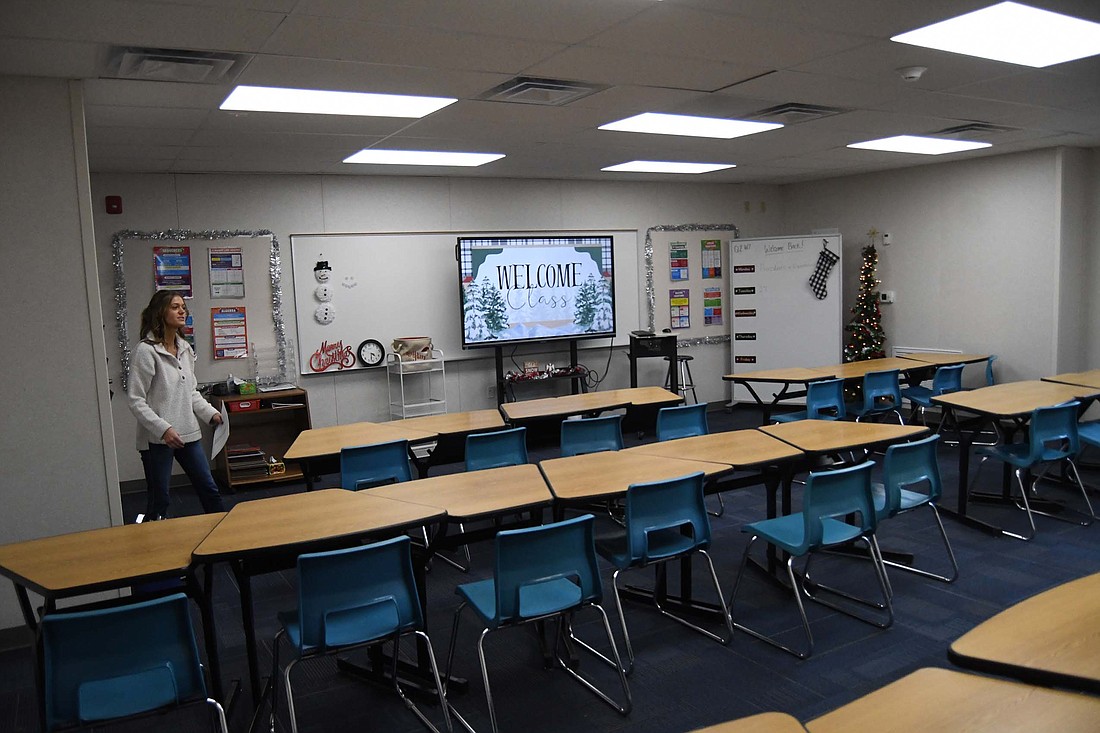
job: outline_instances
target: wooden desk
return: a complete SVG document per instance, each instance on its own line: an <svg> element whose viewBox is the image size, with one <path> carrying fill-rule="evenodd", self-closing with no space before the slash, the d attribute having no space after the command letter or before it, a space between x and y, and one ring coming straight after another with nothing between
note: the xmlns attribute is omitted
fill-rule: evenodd
<svg viewBox="0 0 1100 733"><path fill-rule="evenodd" d="M538 464L555 497L566 502L586 501L624 495L631 484L669 479L701 471L709 478L731 470L729 464L669 458L625 450L589 454L544 460Z"/></svg>
<svg viewBox="0 0 1100 733"><path fill-rule="evenodd" d="M842 421L811 420L764 426L758 430L782 441L804 452L819 455L859 449L868 449L921 437L929 432L928 428L921 426L911 426L877 423L861 423Z"/></svg>
<svg viewBox="0 0 1100 733"><path fill-rule="evenodd" d="M504 429L506 425L498 409L482 410L450 413L393 421L390 425L407 429L421 430L435 433L437 437L436 444L425 458L412 457L419 478L425 478L432 467L440 464L465 461L465 439L469 434L488 432Z"/></svg>
<svg viewBox="0 0 1100 733"><path fill-rule="evenodd" d="M1056 405L1079 398L1093 398L1100 393L1100 389L1039 381L1021 381L995 385L974 390L957 392L932 397L931 401L944 408L959 431L959 481L957 506L954 511L944 507L950 514L973 526L992 533L1020 537L1015 534L968 516L970 451L975 437L987 423L1004 420L1010 421L1016 430L1022 429L1036 408ZM968 412L978 416L978 420L970 421L969 425L959 418L958 412Z"/></svg>
<svg viewBox="0 0 1100 733"><path fill-rule="evenodd" d="M553 418L564 418L569 416L600 412L615 409L624 408L630 405L629 397L617 394L618 390L606 392L596 392L506 403L500 404L500 411L507 422L514 424L525 421Z"/></svg>
<svg viewBox="0 0 1100 733"><path fill-rule="evenodd" d="M212 693L216 700L228 704L223 693L212 606L200 591L192 573L192 552L226 514L214 513L139 524L123 525L37 539L0 546L0 573L13 581L25 623L34 632L39 626L27 593L29 589L44 597L44 613L55 613L58 599L123 588L142 583L166 579L186 578L188 592L199 604L202 614L204 640L211 671ZM45 721L44 694L39 677L37 689L40 720ZM41 638L36 634L37 662L42 665Z"/></svg>
<svg viewBox="0 0 1100 733"><path fill-rule="evenodd" d="M896 357L887 357L819 367L816 369L833 373L834 377L850 380L862 379L868 372L877 371L883 371L897 369L903 374L914 370L927 369L929 364L911 359L907 359Z"/></svg>
<svg viewBox="0 0 1100 733"><path fill-rule="evenodd" d="M775 712L769 712L722 723L697 730L692 733L805 733L805 729L798 720L787 714Z"/></svg>
<svg viewBox="0 0 1100 733"><path fill-rule="evenodd" d="M1057 383L1088 387L1089 388L1100 390L1100 369L1094 369L1085 372L1067 373L1043 378L1043 381Z"/></svg>
<svg viewBox="0 0 1100 733"><path fill-rule="evenodd" d="M439 520L446 514L443 509L375 496L371 491L353 492L340 489L329 489L238 503L193 551L193 559L208 566L217 561L229 561L238 582L253 702L258 702L260 687L251 582L251 576L294 566L298 554L350 546L364 538L396 533Z"/></svg>
<svg viewBox="0 0 1100 733"><path fill-rule="evenodd" d="M1071 688L1096 694L1100 693L1100 636L1095 625L1100 615L1100 573L1060 585L1023 601L993 616L956 640L949 649L949 659L955 664L982 672L1013 677L1033 684Z"/></svg>
<svg viewBox="0 0 1100 733"><path fill-rule="evenodd" d="M609 390L605 394L626 400L631 407L660 407L676 405L684 401L682 396L665 388L649 386L651 387L638 387Z"/></svg>
<svg viewBox="0 0 1100 733"><path fill-rule="evenodd" d="M928 364L939 366L961 364L969 364L983 362L989 359L989 355L985 354L961 354L926 352L913 353L907 354L897 358L913 360Z"/></svg>
<svg viewBox="0 0 1100 733"><path fill-rule="evenodd" d="M552 502L553 496L537 466L532 464L450 474L369 489L371 495L406 502L410 502L439 508L445 511L447 520L453 522L470 520L547 505Z"/></svg>
<svg viewBox="0 0 1100 733"><path fill-rule="evenodd" d="M804 396L806 391L787 392L793 384L807 384L811 382L834 378L835 374L827 368L813 369L796 367L727 374L722 380L744 385L763 412L763 424L770 424L771 414L776 404L784 400ZM773 400L766 404L752 386L753 382L768 384L782 384L779 392L773 394Z"/></svg>
<svg viewBox="0 0 1100 733"><path fill-rule="evenodd" d="M438 439L438 434L432 430L405 424L412 421L395 421L388 423L360 422L302 431L285 453L284 460L295 461L301 464L305 476L307 492L314 489L313 476L321 471L319 465L334 460L343 448L402 440L408 440L412 443L423 443Z"/></svg>
<svg viewBox="0 0 1100 733"><path fill-rule="evenodd" d="M850 733L868 731L879 733L927 733L933 731L964 731L968 733L1033 733L1037 731L1057 731L1061 733L1083 733L1095 731L1100 720L1100 700L1078 694L1051 690L944 669L924 668L807 723L809 733Z"/></svg>

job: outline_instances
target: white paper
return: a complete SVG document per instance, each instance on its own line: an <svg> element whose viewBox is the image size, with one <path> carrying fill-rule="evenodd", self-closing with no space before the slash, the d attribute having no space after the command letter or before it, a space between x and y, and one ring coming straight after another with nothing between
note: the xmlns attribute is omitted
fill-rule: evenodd
<svg viewBox="0 0 1100 733"><path fill-rule="evenodd" d="M228 412L224 401L221 407L222 422L216 426L213 435L210 457L212 461L224 448L229 438L230 430Z"/></svg>

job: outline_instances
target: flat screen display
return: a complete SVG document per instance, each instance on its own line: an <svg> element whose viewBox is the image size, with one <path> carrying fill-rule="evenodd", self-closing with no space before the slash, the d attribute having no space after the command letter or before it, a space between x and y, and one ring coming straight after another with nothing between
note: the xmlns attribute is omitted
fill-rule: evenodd
<svg viewBox="0 0 1100 733"><path fill-rule="evenodd" d="M613 237L609 235L575 236L459 237L458 245L463 321L463 348L468 348L548 340L611 337L615 336L615 311L613 257Z"/></svg>

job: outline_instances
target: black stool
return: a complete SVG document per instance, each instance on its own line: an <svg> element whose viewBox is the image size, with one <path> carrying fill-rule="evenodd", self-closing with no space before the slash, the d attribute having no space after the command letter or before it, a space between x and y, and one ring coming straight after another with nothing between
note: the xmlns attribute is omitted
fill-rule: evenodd
<svg viewBox="0 0 1100 733"><path fill-rule="evenodd" d="M694 359L692 355L677 355L675 364L672 363L672 358L667 356L663 358L669 362L669 372L666 377L665 388L669 390L671 383L671 373L674 368L678 369L679 392L684 398L686 403L688 390L692 395L692 399L694 403L699 403L690 370L689 362Z"/></svg>

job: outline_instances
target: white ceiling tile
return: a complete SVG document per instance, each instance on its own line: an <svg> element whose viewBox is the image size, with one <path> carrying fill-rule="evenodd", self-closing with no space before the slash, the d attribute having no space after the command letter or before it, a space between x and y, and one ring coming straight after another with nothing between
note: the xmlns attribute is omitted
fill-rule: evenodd
<svg viewBox="0 0 1100 733"><path fill-rule="evenodd" d="M139 126L125 127L106 127L88 126L87 131L88 145L144 145L180 147L191 143L196 131L189 129Z"/></svg>
<svg viewBox="0 0 1100 733"><path fill-rule="evenodd" d="M209 114L206 110L116 106L89 105L85 107L86 122L89 126L104 127L158 127L172 129L194 129L200 126Z"/></svg>
<svg viewBox="0 0 1100 733"><path fill-rule="evenodd" d="M728 64L719 62L692 60L647 51L643 49L622 50L584 46L572 47L526 69L525 74L616 85L621 84L703 91L712 91L767 71L766 67Z"/></svg>
<svg viewBox="0 0 1100 733"><path fill-rule="evenodd" d="M373 23L307 16L289 16L263 47L264 53L437 68L507 73L517 73L564 47L560 44L422 28L409 28Z"/></svg>
<svg viewBox="0 0 1100 733"><path fill-rule="evenodd" d="M902 91L894 78L886 83L858 80L828 75L789 71L776 71L739 83L718 93L757 98L774 102L792 102L845 108L874 105L898 96Z"/></svg>
<svg viewBox="0 0 1100 733"><path fill-rule="evenodd" d="M40 39L4 38L0 30L0 74L16 76L35 76L77 78L85 78L99 74L107 54L106 47L101 44L84 42Z"/></svg>
<svg viewBox="0 0 1100 733"><path fill-rule="evenodd" d="M121 79L87 79L84 83L86 104L95 105L188 108L207 110L216 109L230 92L228 87L197 84L145 81Z"/></svg>

